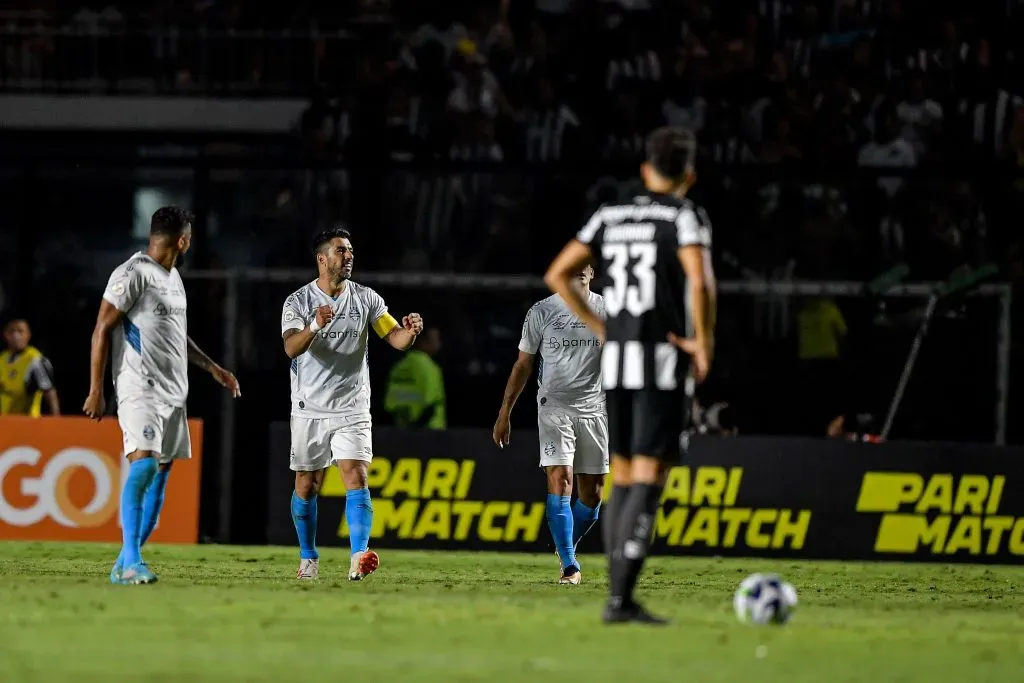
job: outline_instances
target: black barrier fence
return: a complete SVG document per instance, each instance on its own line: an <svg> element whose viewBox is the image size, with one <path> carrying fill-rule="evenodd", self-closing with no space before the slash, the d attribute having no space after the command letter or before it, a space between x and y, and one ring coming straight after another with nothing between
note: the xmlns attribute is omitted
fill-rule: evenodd
<svg viewBox="0 0 1024 683"><path fill-rule="evenodd" d="M824 559L1018 563L1024 556L1024 450L975 445L895 442L875 445L825 440L739 437L693 439L683 465L672 469L653 531L655 552L662 554L795 557ZM368 482L373 493L374 517L371 543L379 548L545 551L552 548L544 513L544 478L536 466L539 456L535 432L515 433L509 448L496 450L486 430L406 431L384 427L374 432L374 457ZM292 478L284 459L276 459L270 471L268 541L293 546L296 539L288 512ZM329 472L319 499L318 542L322 545L348 545L343 486L336 469ZM288 453L289 434L286 422L271 425L272 452ZM581 552L600 551L600 532L595 529L581 542Z"/></svg>

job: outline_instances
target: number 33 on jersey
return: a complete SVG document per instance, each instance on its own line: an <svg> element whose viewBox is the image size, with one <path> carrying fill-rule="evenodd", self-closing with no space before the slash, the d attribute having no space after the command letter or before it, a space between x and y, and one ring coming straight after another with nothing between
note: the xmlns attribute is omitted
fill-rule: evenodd
<svg viewBox="0 0 1024 683"><path fill-rule="evenodd" d="M627 204L602 206L579 233L577 239L590 247L605 278L604 296L607 318L607 343L605 349L605 361L606 375L609 361L617 366L612 374L623 379L638 373L628 366L653 364L670 331L684 337L688 328L686 310L686 277L678 257L679 249L690 245L711 249L711 224L705 211L688 199L676 199L667 195L643 193ZM643 388L648 382L642 381L638 387L627 387L610 377L605 377L605 388ZM641 372L639 376L657 374Z"/></svg>

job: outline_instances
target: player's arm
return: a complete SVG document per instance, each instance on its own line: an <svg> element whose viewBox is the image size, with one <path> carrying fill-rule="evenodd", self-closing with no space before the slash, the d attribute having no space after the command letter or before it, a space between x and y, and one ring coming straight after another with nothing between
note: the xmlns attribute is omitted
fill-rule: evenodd
<svg viewBox="0 0 1024 683"><path fill-rule="evenodd" d="M691 312L696 341L707 344L709 348L713 346L714 330L716 319L717 287L709 250L701 246L691 245L679 248L678 253L679 259L687 278L688 293L691 305Z"/></svg>
<svg viewBox="0 0 1024 683"><path fill-rule="evenodd" d="M503 398L492 434L494 442L500 447L507 445L510 439L510 426L511 412L533 371L536 353L541 349L543 323L541 309L535 305L528 312L524 321L518 356L513 366L507 381Z"/></svg>
<svg viewBox="0 0 1024 683"><path fill-rule="evenodd" d="M419 313L412 313L403 317L400 325L387 311L375 322L373 326L378 335L384 339L396 350L405 351L412 347L423 328L423 320Z"/></svg>
<svg viewBox="0 0 1024 683"><path fill-rule="evenodd" d="M220 366L215 362L204 352L199 347L190 337L187 337L187 351L188 361L192 364L197 366L210 373L217 382L230 390L235 398L240 397L240 389L238 381L232 373Z"/></svg>
<svg viewBox="0 0 1024 683"><path fill-rule="evenodd" d="M544 277L545 284L563 299L572 313L601 339L605 338L605 323L588 304L581 294L572 284L573 276L593 261L591 247L578 239L572 239L555 258Z"/></svg>
<svg viewBox="0 0 1024 683"><path fill-rule="evenodd" d="M492 435L495 444L502 448L510 442L510 423L512 410L533 372L535 354L520 351L518 357L513 366L506 384L502 402Z"/></svg>
<svg viewBox="0 0 1024 683"><path fill-rule="evenodd" d="M120 325L124 314L113 304L105 298L101 302L91 341L90 364L90 386L89 393L82 411L89 417L96 420L100 420L105 410L104 388L103 384L107 360L110 349L110 337L111 331Z"/></svg>
<svg viewBox="0 0 1024 683"><path fill-rule="evenodd" d="M131 311L145 290L148 281L133 261L115 270L109 279L101 301L96 323L92 336L90 359L90 387L89 394L83 407L83 412L92 419L100 420L105 410L104 388L103 384L107 360L110 349L110 335L115 328L121 325L126 314Z"/></svg>
<svg viewBox="0 0 1024 683"><path fill-rule="evenodd" d="M711 258L711 236L710 223L702 209L681 212L677 221L678 258L686 276L691 318L694 329L694 339L682 339L670 333L670 340L692 355L694 362L696 379L701 382L708 372L714 351L714 329L716 320L717 288Z"/></svg>
<svg viewBox="0 0 1024 683"><path fill-rule="evenodd" d="M334 318L334 310L326 304L317 308L313 320L307 326L300 313L298 304L294 296L290 296L285 302L282 313L282 336L286 354L290 359L294 359L303 354L308 350L320 329L327 326Z"/></svg>
<svg viewBox="0 0 1024 683"><path fill-rule="evenodd" d="M401 324L389 313L388 308L381 296L373 290L367 290L367 302L370 313L370 319L372 328L379 338L383 339L396 350L405 351L411 348L424 327L422 316L417 313L410 313L402 318Z"/></svg>

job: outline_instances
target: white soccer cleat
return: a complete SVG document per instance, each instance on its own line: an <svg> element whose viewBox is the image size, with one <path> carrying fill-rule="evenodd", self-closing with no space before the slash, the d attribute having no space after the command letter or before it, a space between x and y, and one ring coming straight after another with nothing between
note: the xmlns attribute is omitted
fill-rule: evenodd
<svg viewBox="0 0 1024 683"><path fill-rule="evenodd" d="M301 559L297 574L297 579L302 580L317 580L319 577L319 559Z"/></svg>
<svg viewBox="0 0 1024 683"><path fill-rule="evenodd" d="M354 553L351 558L349 580L354 581L359 581L375 571L379 565L379 557L375 552L368 550Z"/></svg>
<svg viewBox="0 0 1024 683"><path fill-rule="evenodd" d="M562 571L560 578L558 582L561 585L580 585L582 578L582 573L577 567L573 566Z"/></svg>

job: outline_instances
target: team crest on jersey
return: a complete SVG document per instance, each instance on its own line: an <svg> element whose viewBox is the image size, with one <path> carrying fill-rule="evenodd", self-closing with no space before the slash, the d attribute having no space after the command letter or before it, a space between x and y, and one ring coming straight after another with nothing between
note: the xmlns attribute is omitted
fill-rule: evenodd
<svg viewBox="0 0 1024 683"><path fill-rule="evenodd" d="M155 432L154 428L150 425L146 425L144 428L142 433L144 438L148 441L154 440L155 436Z"/></svg>
<svg viewBox="0 0 1024 683"><path fill-rule="evenodd" d="M294 311L289 308L285 310L284 317L284 321L292 321L297 317Z"/></svg>
<svg viewBox="0 0 1024 683"><path fill-rule="evenodd" d="M554 442L549 442L544 443L544 454L548 457L552 457L555 453L555 446Z"/></svg>
<svg viewBox="0 0 1024 683"><path fill-rule="evenodd" d="M354 304L349 308L348 317L352 320L358 322L362 316L359 311Z"/></svg>

